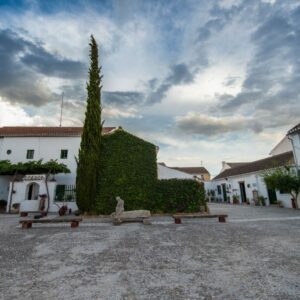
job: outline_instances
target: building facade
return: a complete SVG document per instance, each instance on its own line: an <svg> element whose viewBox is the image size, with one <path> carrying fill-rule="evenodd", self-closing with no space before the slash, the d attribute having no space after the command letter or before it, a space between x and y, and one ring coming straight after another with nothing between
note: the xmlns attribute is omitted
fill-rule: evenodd
<svg viewBox="0 0 300 300"><path fill-rule="evenodd" d="M290 130L288 131L287 136L291 143L293 152L294 153L295 165L296 165L298 170L300 169L300 122L299 124L295 126Z"/></svg>
<svg viewBox="0 0 300 300"><path fill-rule="evenodd" d="M279 154L275 155L259 160L253 162L232 164L231 167L224 168L224 163L221 173L214 178L213 178L211 186L217 199L223 202L234 203L234 200L243 203L253 204L259 200L259 197L263 197L265 205L270 205L278 203L279 200L284 207L292 208L291 195L281 191L276 191L268 189L264 181L263 177L265 173L274 168L287 166L294 167L294 158L292 150ZM226 165L230 166L230 163Z"/></svg>
<svg viewBox="0 0 300 300"><path fill-rule="evenodd" d="M7 211L10 211L14 204L20 203L20 210L23 209L22 204L34 210L38 208L39 204L39 194L45 194L47 190L50 197L49 202L49 212L57 211L62 204L67 204L69 208L77 209L74 195L76 178L76 158L78 154L81 139L82 127L2 127L0 130L0 160L8 160L12 163L35 161L42 160L45 162L52 160L57 160L57 162L65 164L71 172L67 174L58 174L47 183L42 175L24 176L13 182L11 176L0 176L0 199L8 200ZM116 128L112 127L104 127L103 134L113 133Z"/></svg>

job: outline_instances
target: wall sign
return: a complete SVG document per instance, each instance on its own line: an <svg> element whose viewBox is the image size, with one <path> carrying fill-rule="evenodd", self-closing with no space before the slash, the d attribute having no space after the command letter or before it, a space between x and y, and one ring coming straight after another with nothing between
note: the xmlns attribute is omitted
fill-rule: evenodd
<svg viewBox="0 0 300 300"><path fill-rule="evenodd" d="M26 175L25 177L24 175L23 181L34 181L45 180L46 176L44 175Z"/></svg>

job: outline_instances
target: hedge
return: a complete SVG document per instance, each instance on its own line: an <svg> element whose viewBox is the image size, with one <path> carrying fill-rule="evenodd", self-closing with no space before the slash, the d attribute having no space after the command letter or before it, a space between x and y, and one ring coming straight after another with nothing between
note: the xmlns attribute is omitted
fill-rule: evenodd
<svg viewBox="0 0 300 300"><path fill-rule="evenodd" d="M156 187L156 200L152 209L153 212L162 212L166 213L183 212L198 212L202 209L202 210L206 210L205 193L204 184L191 179L169 179L167 180L158 180Z"/></svg>
<svg viewBox="0 0 300 300"><path fill-rule="evenodd" d="M99 193L96 202L96 213L109 214L115 210L116 202L115 197L118 196L125 200L125 210L146 209L151 209L154 196L157 179L156 150L156 146L137 137L121 129L119 129L110 134L104 135L102 140L101 163L101 172L99 180L100 186Z"/></svg>

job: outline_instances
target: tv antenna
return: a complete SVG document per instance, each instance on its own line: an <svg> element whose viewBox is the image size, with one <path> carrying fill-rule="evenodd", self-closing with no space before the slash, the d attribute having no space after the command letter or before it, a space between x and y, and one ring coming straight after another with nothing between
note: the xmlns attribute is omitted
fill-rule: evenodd
<svg viewBox="0 0 300 300"><path fill-rule="evenodd" d="M60 119L60 123L59 127L63 126L62 125L62 121L63 107L64 96L64 92L62 92L61 105Z"/></svg>

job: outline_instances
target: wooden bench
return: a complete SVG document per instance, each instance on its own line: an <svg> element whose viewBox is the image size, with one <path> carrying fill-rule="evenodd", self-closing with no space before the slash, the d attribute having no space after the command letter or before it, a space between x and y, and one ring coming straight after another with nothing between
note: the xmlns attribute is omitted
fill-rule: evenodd
<svg viewBox="0 0 300 300"><path fill-rule="evenodd" d="M58 223L66 223L70 222L72 228L75 228L79 226L79 222L83 221L81 217L67 216L62 216L64 217L59 216L57 217L47 217L36 219L32 218L28 218L20 220L19 223L22 224L22 229L27 229L31 228L33 223L51 223L49 224Z"/></svg>
<svg viewBox="0 0 300 300"><path fill-rule="evenodd" d="M219 220L219 222L224 223L226 222L226 218L229 216L225 214L174 214L172 217L174 218L175 224L182 224L181 218L218 218Z"/></svg>

